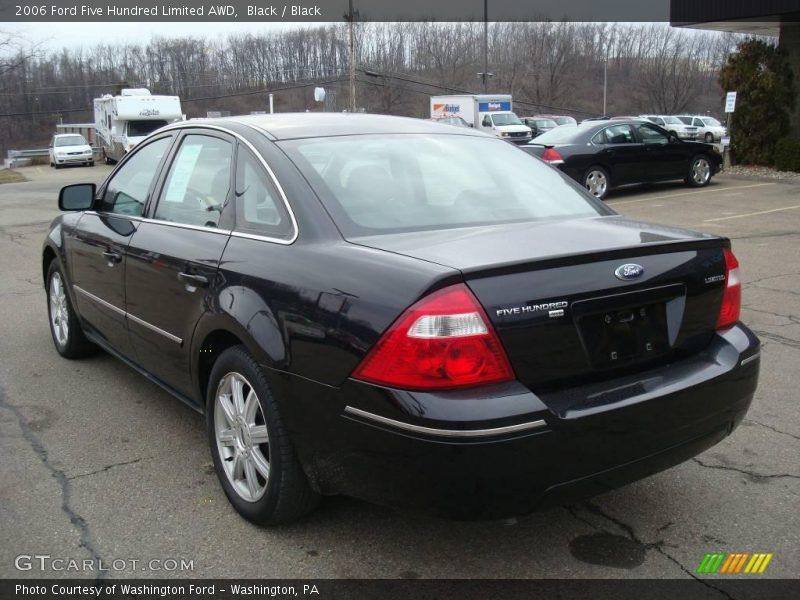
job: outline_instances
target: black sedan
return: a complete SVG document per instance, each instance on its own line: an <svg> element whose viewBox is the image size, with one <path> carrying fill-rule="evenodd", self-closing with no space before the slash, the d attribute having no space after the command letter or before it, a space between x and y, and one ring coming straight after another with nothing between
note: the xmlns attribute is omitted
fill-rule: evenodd
<svg viewBox="0 0 800 600"><path fill-rule="evenodd" d="M760 342L739 320L740 286L737 263L727 239L638 222L619 216L558 171L496 138L465 128L452 128L421 120L357 114L287 114L183 122L158 130L123 159L102 185L65 186L58 200L63 211L45 237L41 266L48 298L48 319L57 352L76 359L101 347L206 416L208 442L222 488L237 512L256 523L273 524L293 520L312 510L321 495L340 494L462 518L485 518L521 514L543 505L598 493L684 461L725 438L741 421L756 390Z"/></svg>
<svg viewBox="0 0 800 600"><path fill-rule="evenodd" d="M585 122L578 126L562 126L543 134L522 148L529 153L557 167L589 190L596 198L604 199L611 188L624 185L683 179L689 186L704 187L720 169L722 158L712 144L683 141L654 124L638 119L624 120L609 120Z"/></svg>

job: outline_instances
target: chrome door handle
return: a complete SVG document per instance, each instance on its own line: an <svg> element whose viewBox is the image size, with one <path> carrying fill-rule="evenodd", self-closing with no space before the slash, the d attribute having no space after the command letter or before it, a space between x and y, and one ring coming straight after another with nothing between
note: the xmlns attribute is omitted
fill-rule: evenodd
<svg viewBox="0 0 800 600"><path fill-rule="evenodd" d="M207 287L209 283L208 278L202 275L197 275L183 272L179 272L177 276L179 280L180 280L186 284L187 290L192 291L197 287Z"/></svg>
<svg viewBox="0 0 800 600"><path fill-rule="evenodd" d="M121 262L122 257L119 253L108 251L101 253L106 260L109 267L113 267L117 263Z"/></svg>

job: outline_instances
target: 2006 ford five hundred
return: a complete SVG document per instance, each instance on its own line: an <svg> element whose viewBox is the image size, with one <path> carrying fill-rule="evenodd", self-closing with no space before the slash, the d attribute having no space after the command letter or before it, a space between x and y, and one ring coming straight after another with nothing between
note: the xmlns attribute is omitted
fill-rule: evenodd
<svg viewBox="0 0 800 600"><path fill-rule="evenodd" d="M53 340L60 355L75 359L100 346L206 416L208 440L221 485L235 509L252 522L272 524L294 520L313 508L321 495L338 493L463 519L520 515L541 505L596 494L685 461L729 435L742 419L757 387L760 342L740 321L739 266L726 238L638 222L618 215L563 174L512 145L477 132L414 119L356 114L288 114L183 122L158 130L126 156L102 185L80 184L62 188L58 204L65 212L52 223L44 244L42 264Z"/></svg>

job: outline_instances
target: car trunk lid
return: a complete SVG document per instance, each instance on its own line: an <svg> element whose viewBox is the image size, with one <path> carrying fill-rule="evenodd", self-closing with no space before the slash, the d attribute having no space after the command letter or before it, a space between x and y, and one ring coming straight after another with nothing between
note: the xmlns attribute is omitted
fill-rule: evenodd
<svg viewBox="0 0 800 600"><path fill-rule="evenodd" d="M617 216L385 235L354 238L349 241L460 269L468 285L487 312L504 345L517 378L536 392L557 389L583 381L594 381L673 360L706 348L713 335L724 286L725 267L722 251L726 240L689 231L645 224Z"/></svg>

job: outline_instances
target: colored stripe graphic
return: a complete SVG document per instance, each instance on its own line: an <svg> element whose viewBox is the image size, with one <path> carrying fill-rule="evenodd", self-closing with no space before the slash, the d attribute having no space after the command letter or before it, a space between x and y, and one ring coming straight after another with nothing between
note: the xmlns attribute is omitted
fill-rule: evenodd
<svg viewBox="0 0 800 600"><path fill-rule="evenodd" d="M751 554L746 552L732 553L715 552L713 553L706 553L696 571L697 573L712 574L716 573L723 574L737 574L741 573L750 574L762 574L773 557L774 553L755 553Z"/></svg>

